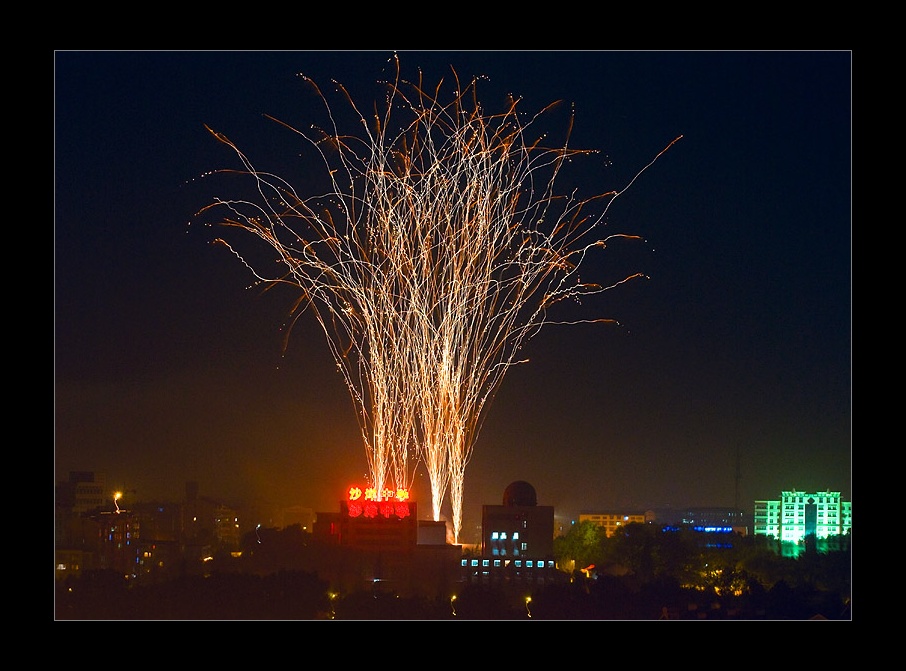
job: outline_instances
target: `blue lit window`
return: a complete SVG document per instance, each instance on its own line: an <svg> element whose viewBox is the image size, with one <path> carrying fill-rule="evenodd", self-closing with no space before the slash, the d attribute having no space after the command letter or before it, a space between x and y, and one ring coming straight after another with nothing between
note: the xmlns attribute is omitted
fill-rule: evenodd
<svg viewBox="0 0 906 671"><path fill-rule="evenodd" d="M484 567L488 567L489 565L489 560L487 559L483 559L482 562L482 566Z"/></svg>
<svg viewBox="0 0 906 671"><path fill-rule="evenodd" d="M501 565L501 560L497 559L495 559L493 564L495 568L499 568Z"/></svg>
<svg viewBox="0 0 906 671"><path fill-rule="evenodd" d="M514 532L512 538L514 540L518 540L519 538L519 532L517 531L518 532Z"/></svg>
<svg viewBox="0 0 906 671"><path fill-rule="evenodd" d="M531 568L535 565L534 564L533 560L527 560L526 563L526 567Z"/></svg>
<svg viewBox="0 0 906 671"><path fill-rule="evenodd" d="M498 532L494 531L492 531L491 534L491 540L498 540Z"/></svg>

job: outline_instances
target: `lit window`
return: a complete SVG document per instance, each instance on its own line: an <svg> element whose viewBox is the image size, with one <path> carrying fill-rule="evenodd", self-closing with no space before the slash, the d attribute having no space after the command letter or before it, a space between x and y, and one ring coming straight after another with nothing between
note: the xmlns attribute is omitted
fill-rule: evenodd
<svg viewBox="0 0 906 671"><path fill-rule="evenodd" d="M499 568L501 565L501 560L497 559L495 559L493 564L495 568Z"/></svg>
<svg viewBox="0 0 906 671"><path fill-rule="evenodd" d="M527 568L531 568L535 565L534 564L533 560L527 560L526 562L526 566Z"/></svg>
<svg viewBox="0 0 906 671"><path fill-rule="evenodd" d="M491 540L497 540L498 538L498 532L494 531L492 531L491 534Z"/></svg>
<svg viewBox="0 0 906 671"><path fill-rule="evenodd" d="M514 541L519 539L519 532L514 532L512 537Z"/></svg>
<svg viewBox="0 0 906 671"><path fill-rule="evenodd" d="M507 533L505 532L500 532L500 539L502 540L506 540L507 538Z"/></svg>

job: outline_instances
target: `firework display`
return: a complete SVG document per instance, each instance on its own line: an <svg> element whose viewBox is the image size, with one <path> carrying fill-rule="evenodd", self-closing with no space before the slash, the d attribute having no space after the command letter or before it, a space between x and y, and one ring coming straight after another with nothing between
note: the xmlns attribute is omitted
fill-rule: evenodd
<svg viewBox="0 0 906 671"><path fill-rule="evenodd" d="M587 257L617 238L639 239L631 234L600 234L610 203L629 187L588 197L555 191L563 166L575 157L597 152L570 148L571 117L562 142L551 148L533 127L550 107L526 118L513 97L500 113L486 114L478 99L476 78L463 85L455 74L447 103L440 84L429 89L422 80L404 81L395 58L395 77L386 83L385 103L368 119L342 84L335 84L344 107L354 113L358 126L342 130L334 109L318 85L305 77L323 103L330 123L303 132L286 125L316 151L324 166L325 190L304 195L279 176L257 170L245 154L222 133L208 129L237 154L243 169L218 171L251 177L256 198L216 199L201 212L218 212L218 224L248 232L275 253L274 273L250 259L236 239L216 239L249 268L258 284L288 283L299 292L292 318L311 312L316 317L355 406L368 463L369 485L375 492L410 490L418 464L423 464L430 482L432 514L439 521L445 500L450 502L454 543L461 532L465 474L484 419L509 368L526 362L519 350L547 324L579 322L557 319L552 308L562 301L599 293L644 275L638 272L603 284L582 281L578 271ZM676 139L635 175L641 175ZM582 322L612 321L593 317Z"/></svg>

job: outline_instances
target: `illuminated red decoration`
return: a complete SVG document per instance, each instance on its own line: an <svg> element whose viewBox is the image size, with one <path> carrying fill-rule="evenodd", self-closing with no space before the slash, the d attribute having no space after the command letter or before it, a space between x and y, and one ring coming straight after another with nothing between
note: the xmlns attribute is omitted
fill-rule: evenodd
<svg viewBox="0 0 906 671"><path fill-rule="evenodd" d="M348 501L357 501L363 498L367 501L378 501L377 489L372 487L363 489L356 486L351 486L348 491ZM395 490L387 489L382 490L381 501L396 501L400 502L409 500L410 496L409 491L403 487Z"/></svg>
<svg viewBox="0 0 906 671"><path fill-rule="evenodd" d="M348 490L347 510L350 517L358 517L375 518L379 515L388 519L392 517L403 518L411 516L411 508L409 504L410 494L407 489L401 488L394 490L384 488L381 500L376 499L377 490L373 488L362 488L352 485Z"/></svg>

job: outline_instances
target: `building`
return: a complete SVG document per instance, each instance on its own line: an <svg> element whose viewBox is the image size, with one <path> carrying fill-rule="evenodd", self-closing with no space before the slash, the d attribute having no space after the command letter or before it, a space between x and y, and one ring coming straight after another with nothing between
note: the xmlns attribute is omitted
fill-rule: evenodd
<svg viewBox="0 0 906 671"><path fill-rule="evenodd" d="M612 511L606 512L594 512L580 513L578 519L579 523L587 522L591 522L604 529L607 537L609 538L613 536L619 528L631 523L650 523L654 521L656 515L651 511L622 512Z"/></svg>
<svg viewBox="0 0 906 671"><path fill-rule="evenodd" d="M482 510L482 540L480 556L463 557L460 561L465 581L472 584L491 585L539 585L555 581L564 575L556 568L553 553L554 511L552 506L538 506L536 491L532 485L524 481L515 481L508 486L504 493L502 505L483 505Z"/></svg>
<svg viewBox="0 0 906 671"><path fill-rule="evenodd" d="M667 508L657 508L652 511L655 523L664 526L680 527L703 531L715 530L721 533L728 529L739 535L747 536L749 532L749 522L744 511L734 507L706 506L704 507Z"/></svg>
<svg viewBox="0 0 906 671"><path fill-rule="evenodd" d="M754 534L772 537L781 542L796 545L804 543L807 537L813 537L818 540L826 539L830 537L846 535L851 532L852 503L843 501L839 491L822 491L811 493L795 490L782 491L780 500L755 500L754 505L754 517L753 522Z"/></svg>
<svg viewBox="0 0 906 671"><path fill-rule="evenodd" d="M104 474L87 471L70 471L68 480L57 483L55 490L55 577L59 580L72 576L80 576L84 572L101 568L101 530L97 512L107 507L112 508L114 504L113 493L106 490L106 478Z"/></svg>
<svg viewBox="0 0 906 671"><path fill-rule="evenodd" d="M106 474L87 471L70 471L67 481L59 482L55 488L56 506L64 509L69 513L74 513L78 514L91 512L111 503L114 495L113 491L108 491L106 487Z"/></svg>
<svg viewBox="0 0 906 671"><path fill-rule="evenodd" d="M131 578L136 575L142 522L140 518L130 510L118 509L114 511L104 511L97 514L100 530L100 564L101 568L113 570L122 575Z"/></svg>
<svg viewBox="0 0 906 671"><path fill-rule="evenodd" d="M189 559L202 560L220 551L234 551L239 549L241 537L241 528L238 510L219 501L199 495L198 482L190 481L185 483L185 498L180 511L181 518L180 527L183 554Z"/></svg>
<svg viewBox="0 0 906 671"><path fill-rule="evenodd" d="M193 566L221 551L238 551L240 546L239 516L236 509L213 500L199 496L197 482L186 483L186 499L182 503L136 502L125 508L120 494L107 490L105 474L86 471L71 472L67 481L58 483L55 489L55 576L57 580L80 576L89 571L113 570L131 579L160 580L173 576L187 560L186 566Z"/></svg>
<svg viewBox="0 0 906 671"><path fill-rule="evenodd" d="M330 582L332 589L343 591L355 591L363 589L404 596L449 594L460 579L458 561L462 547L446 543L446 522L418 519L417 502L409 500L407 491L387 492L378 501L373 490L351 487L346 501L340 501L340 512L318 512L313 527L312 535L321 547L333 547L337 551L325 553L331 560L329 565L319 564L318 573Z"/></svg>

